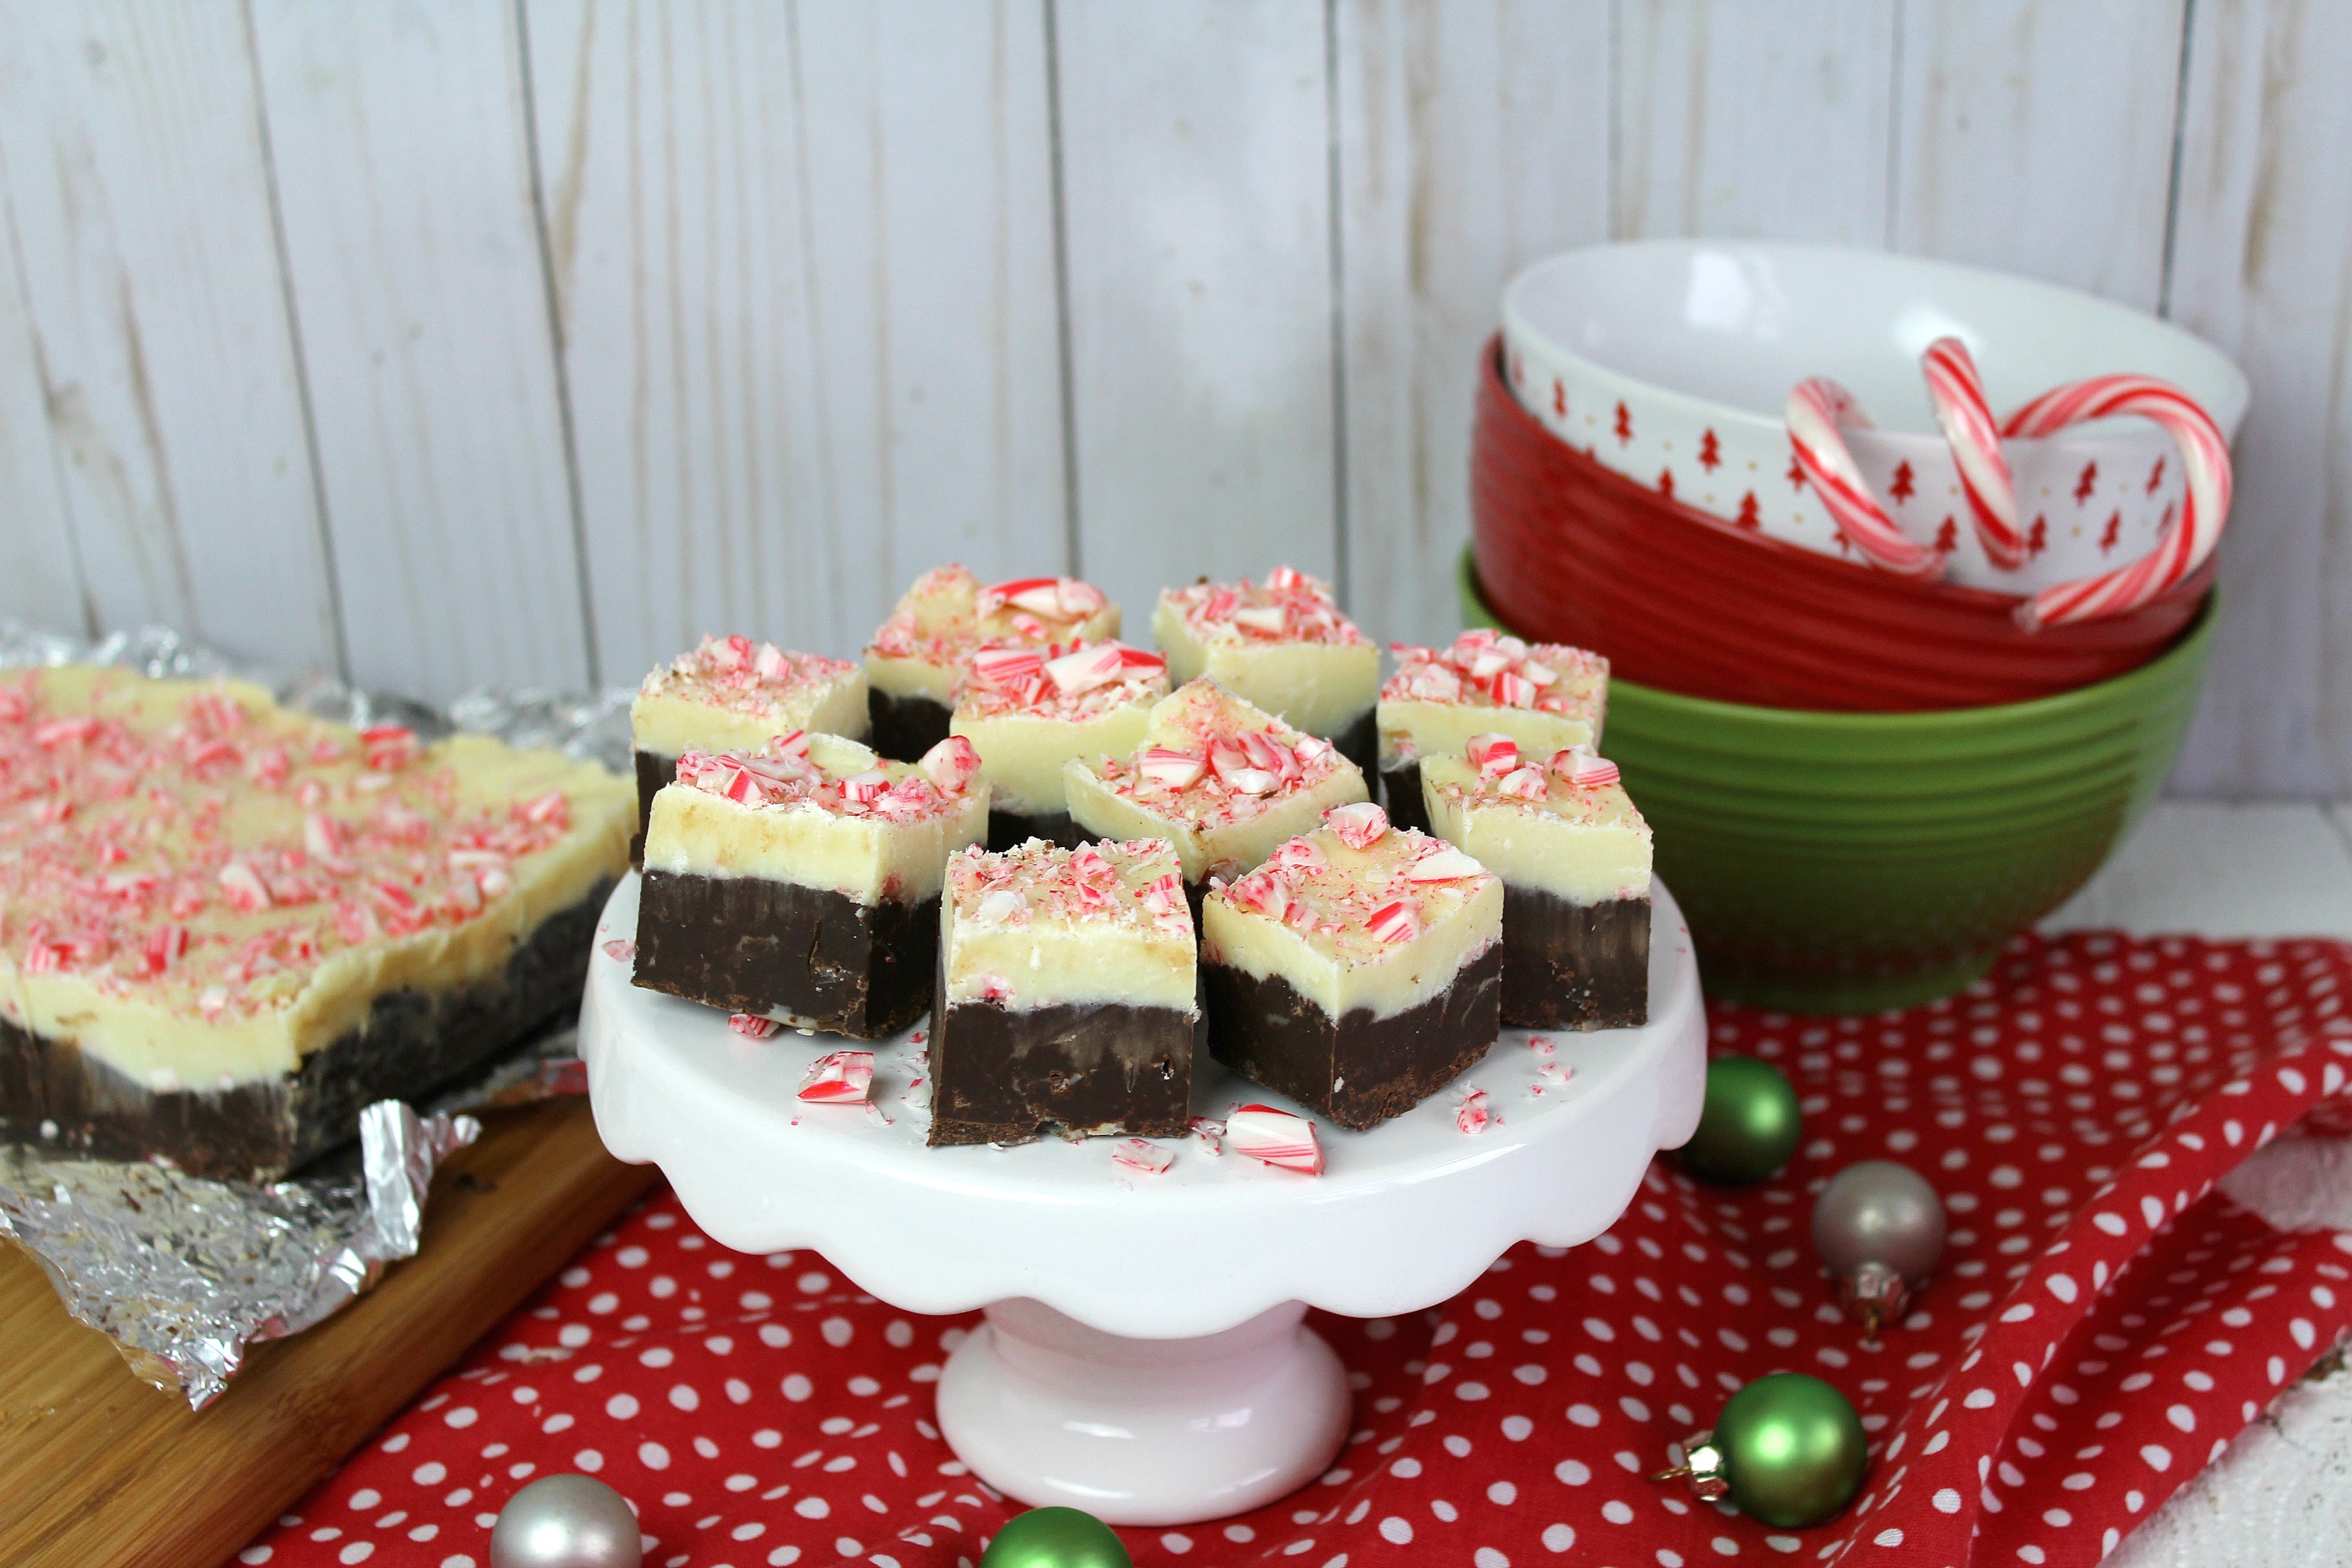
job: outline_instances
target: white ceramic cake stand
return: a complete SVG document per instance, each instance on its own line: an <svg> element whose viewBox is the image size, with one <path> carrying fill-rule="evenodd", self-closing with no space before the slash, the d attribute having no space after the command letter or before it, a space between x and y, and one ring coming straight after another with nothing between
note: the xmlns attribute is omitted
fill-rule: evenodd
<svg viewBox="0 0 2352 1568"><path fill-rule="evenodd" d="M1663 886L1654 887L1650 1025L1639 1029L1549 1035L1551 1057L1514 1029L1451 1089L1366 1134L1318 1123L1328 1169L1312 1178L1179 1139L1171 1169L1151 1177L1113 1164L1112 1140L928 1149L920 1031L877 1045L872 1108L804 1105L794 1095L811 1060L853 1042L789 1031L757 1042L732 1032L717 1012L632 986L625 953L637 922L637 880L631 877L609 901L584 996L581 1035L598 1131L618 1158L659 1164L694 1220L722 1243L752 1254L814 1247L863 1289L909 1312L947 1313L985 1307L988 1320L950 1357L938 1388L940 1424L949 1443L983 1480L1021 1501L1080 1507L1116 1524L1172 1524L1219 1518L1270 1502L1322 1472L1347 1434L1349 1394L1339 1358L1300 1319L1307 1304L1361 1318L1414 1311L1454 1297L1517 1240L1571 1246L1606 1230L1631 1200L1653 1152L1687 1141L1703 1099L1704 1015L1688 932ZM1204 1060L1195 1064L1194 1113L1217 1118L1248 1101L1298 1107ZM1474 1135L1457 1126L1457 1106L1468 1088L1484 1089L1499 1122ZM1570 1069L1565 1084L1538 1075L1548 1061Z"/></svg>

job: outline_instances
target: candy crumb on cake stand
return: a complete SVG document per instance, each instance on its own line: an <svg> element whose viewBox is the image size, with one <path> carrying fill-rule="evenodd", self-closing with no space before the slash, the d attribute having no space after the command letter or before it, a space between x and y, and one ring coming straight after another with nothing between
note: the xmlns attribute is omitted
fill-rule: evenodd
<svg viewBox="0 0 2352 1568"><path fill-rule="evenodd" d="M1328 1466L1348 1432L1350 1394L1337 1354L1300 1320L1309 1304L1349 1316L1387 1318L1454 1297L1518 1240L1571 1247L1606 1230L1633 1196L1653 1152L1685 1142L1696 1126L1704 1087L1704 1016L1690 937L1667 890L1654 885L1649 1024L1636 1029L1537 1034L1508 1028L1485 1060L1411 1110L1365 1133L1316 1121L1325 1169L1313 1176L1260 1163L1213 1133L1151 1141L1158 1154L1122 1160L1118 1139L929 1148L924 1029L868 1044L785 1029L761 1038L735 1030L721 1013L632 985L637 879L617 888L599 926L580 1033L600 1135L619 1159L659 1164L694 1220L721 1243L751 1254L813 1247L860 1289L912 1313L987 1310L987 1321L957 1348L940 1378L940 1424L951 1448L982 1480L1023 1502L1077 1506L1115 1524L1178 1525L1243 1513L1309 1482ZM875 1054L867 1101L822 1105L797 1098L814 1063L832 1051L867 1044ZM1195 1066L1193 1114L1219 1125L1242 1105L1297 1106L1203 1059Z"/></svg>

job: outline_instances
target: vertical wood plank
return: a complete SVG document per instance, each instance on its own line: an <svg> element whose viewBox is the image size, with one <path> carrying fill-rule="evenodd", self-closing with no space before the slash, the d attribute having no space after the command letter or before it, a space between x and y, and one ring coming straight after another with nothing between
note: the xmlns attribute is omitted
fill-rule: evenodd
<svg viewBox="0 0 2352 1568"><path fill-rule="evenodd" d="M333 616L285 296L274 238L254 71L237 0L194 0L167 7L12 0L0 7L0 139L29 316L46 380L42 393L92 605L105 628L163 620L239 653L299 668L338 664Z"/></svg>
<svg viewBox="0 0 2352 1568"><path fill-rule="evenodd" d="M1897 247L2045 278L2154 310L2161 285L2183 26L2183 0L1904 0L1894 227Z"/></svg>
<svg viewBox="0 0 2352 1568"><path fill-rule="evenodd" d="M595 619L607 678L625 681L706 631L743 630L796 647L854 654L913 574L954 557L986 574L1063 565L1061 449L1043 13L1040 0L940 9L913 4L670 6L533 0L529 14L550 237L574 408Z"/></svg>
<svg viewBox="0 0 2352 1568"><path fill-rule="evenodd" d="M1609 4L1604 0L1562 5L1542 0L1349 0L1337 10L1348 514L1353 612L1382 640L1440 641L1460 626L1453 567L1467 534L1469 436L1479 353L1497 324L1501 289L1517 270L1549 253L1608 237Z"/></svg>
<svg viewBox="0 0 2352 1568"><path fill-rule="evenodd" d="M2174 784L2187 794L2341 797L2352 789L2352 599L2345 587L2352 568L2352 100L2341 85L2352 73L2352 10L2330 0L2200 0L2193 13L2171 303L2174 318L2232 353L2252 379L2253 402L2237 441L2235 507L2222 546L2223 609L2206 693Z"/></svg>
<svg viewBox="0 0 2352 1568"><path fill-rule="evenodd" d="M532 209L520 47L509 9L471 0L403 0L399 5L324 8L292 0L255 0L252 20L274 153L290 282L301 333L352 674L362 681L441 699L479 683L583 685L590 677L548 307Z"/></svg>
<svg viewBox="0 0 2352 1568"><path fill-rule="evenodd" d="M5 184L0 184L0 239L8 247L0 263L0 615L42 629L84 635L93 631L74 554L68 515L47 420L38 354L25 308L24 281Z"/></svg>
<svg viewBox="0 0 2352 1568"><path fill-rule="evenodd" d="M1765 6L1737 0L1617 0L1615 236L1625 238L1721 235L1874 246L1885 243L1895 18L1892 0L1789 0Z"/></svg>
<svg viewBox="0 0 2352 1568"><path fill-rule="evenodd" d="M1057 12L1074 411L1082 568L1123 604L1139 632L1160 587L1197 576L1254 574L1280 561L1325 575L1337 566L1326 39L1323 7L1310 0L1240 6L1190 0L1134 6L1117 0L1066 0Z"/></svg>

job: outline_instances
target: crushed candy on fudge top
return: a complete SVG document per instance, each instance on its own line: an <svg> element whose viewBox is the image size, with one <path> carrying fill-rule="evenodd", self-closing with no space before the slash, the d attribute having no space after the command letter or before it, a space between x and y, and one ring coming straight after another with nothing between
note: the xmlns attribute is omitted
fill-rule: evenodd
<svg viewBox="0 0 2352 1568"><path fill-rule="evenodd" d="M858 667L847 661L784 650L739 636L705 637L699 646L649 673L640 687L641 695L688 701L750 716L771 716L782 720L803 719L827 694L859 675Z"/></svg>
<svg viewBox="0 0 2352 1568"><path fill-rule="evenodd" d="M119 671L67 667L0 681L0 1011L11 1011L10 977L78 976L100 993L223 1023L290 1007L322 965L376 942L463 926L499 908L514 889L518 866L568 838L576 804L618 825L626 788L593 766L465 735L427 746L409 729L386 724L358 731L286 711L259 689L235 683L153 680Z"/></svg>
<svg viewBox="0 0 2352 1568"><path fill-rule="evenodd" d="M1482 628L1464 632L1451 647L1443 649L1403 644L1391 645L1400 666L1381 690L1382 703L1429 702L1479 707L1512 708L1587 720L1598 734L1605 702L1609 665L1604 656L1565 645L1529 645L1518 638Z"/></svg>
<svg viewBox="0 0 2352 1568"><path fill-rule="evenodd" d="M1095 766L1110 790L1166 819L1193 822L1205 829L1251 820L1277 802L1317 786L1352 765L1328 742L1302 734L1229 692L1211 677L1199 677L1153 708L1144 745L1129 758L1103 758Z"/></svg>
<svg viewBox="0 0 2352 1568"><path fill-rule="evenodd" d="M1117 610L1094 585L1072 578L1030 578L982 586L964 566L952 564L929 570L916 581L876 633L866 653L872 657L908 659L940 667L960 667L978 648L992 646L1037 647L1109 636L1118 629Z"/></svg>
<svg viewBox="0 0 2352 1568"><path fill-rule="evenodd" d="M975 845L950 858L948 872L956 921L984 928L1135 926L1191 939L1193 922L1174 847L1163 839L1104 840L1067 849L1034 838L1003 853L991 853Z"/></svg>
<svg viewBox="0 0 2352 1568"><path fill-rule="evenodd" d="M1169 694L1166 657L1111 640L1067 645L986 647L974 651L957 702L959 716L979 719L1017 714L1076 721L1090 719L1138 701L1156 701Z"/></svg>
<svg viewBox="0 0 2352 1568"><path fill-rule="evenodd" d="M864 744L796 730L773 739L756 752L688 751L677 760L677 784L757 810L813 810L836 816L866 817L903 825L960 815L980 769L977 752L963 737L951 737L932 746L917 764L885 762Z"/></svg>
<svg viewBox="0 0 2352 1568"><path fill-rule="evenodd" d="M1280 565L1268 572L1262 583L1245 579L1231 584L1201 583L1164 591L1162 597L1202 641L1254 643L1304 642L1345 646L1364 644L1368 640L1358 626L1339 612L1331 588L1323 581Z"/></svg>
<svg viewBox="0 0 2352 1568"><path fill-rule="evenodd" d="M1442 766L1430 775L1442 797L1482 807L1547 816L1581 826L1625 826L1648 842L1653 831L1621 784L1619 768L1583 745L1561 749L1548 759L1524 757L1511 736L1493 732L1474 737L1465 747L1462 767Z"/></svg>
<svg viewBox="0 0 2352 1568"><path fill-rule="evenodd" d="M1444 841L1410 829L1392 829L1379 805L1360 802L1326 812L1322 826L1277 847L1259 868L1223 887L1220 894L1232 907L1288 926L1317 950L1341 962L1374 962L1459 911L1496 879L1477 860Z"/></svg>

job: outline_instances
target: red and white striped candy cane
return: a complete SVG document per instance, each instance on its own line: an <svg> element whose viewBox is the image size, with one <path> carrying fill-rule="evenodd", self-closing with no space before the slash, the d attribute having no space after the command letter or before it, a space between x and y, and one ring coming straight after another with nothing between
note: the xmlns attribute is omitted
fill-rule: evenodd
<svg viewBox="0 0 2352 1568"><path fill-rule="evenodd" d="M1934 413L1945 435L1957 467L1976 534L1990 562L2000 570L2014 570L2029 558L2027 541L2019 527L2012 479L2000 447L2000 432L1971 355L1961 340L1947 336L1931 343L1922 356L1922 368Z"/></svg>
<svg viewBox="0 0 2352 1568"><path fill-rule="evenodd" d="M2074 425L2112 416L2135 416L2149 419L2170 435L2182 458L2186 492L2181 509L2147 555L2107 573L2044 589L2020 607L2018 617L2028 627L2068 623L2128 612L2156 598L2199 569L2216 546L2231 501L2233 474L2226 440L2210 416L2177 386L2148 375L2119 374L2091 378L2053 389L2012 412L2000 426L2004 437L2045 437Z"/></svg>
<svg viewBox="0 0 2352 1568"><path fill-rule="evenodd" d="M1840 428L1870 428L1872 423L1848 391L1832 380L1814 377L1800 383L1788 394L1785 416L1795 459L1802 474L1821 498L1842 534L1874 565L1903 575L1931 578L1941 574L1945 554L1909 539L1897 528L1870 491L1843 441Z"/></svg>

